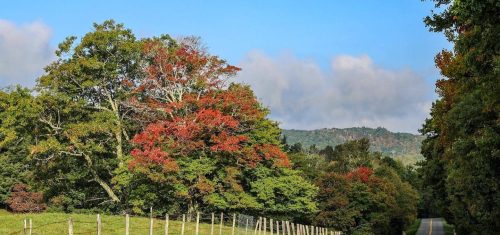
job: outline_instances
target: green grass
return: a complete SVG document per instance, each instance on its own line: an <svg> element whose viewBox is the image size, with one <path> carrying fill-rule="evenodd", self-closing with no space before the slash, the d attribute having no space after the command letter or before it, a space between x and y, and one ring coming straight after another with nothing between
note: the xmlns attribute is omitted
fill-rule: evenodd
<svg viewBox="0 0 500 235"><path fill-rule="evenodd" d="M413 224L409 226L407 230L405 231L407 235L415 235L419 228L421 223L421 219L416 219Z"/></svg>
<svg viewBox="0 0 500 235"><path fill-rule="evenodd" d="M453 235L454 233L454 226L449 224L443 219L444 223L443 223L445 235Z"/></svg>
<svg viewBox="0 0 500 235"><path fill-rule="evenodd" d="M10 213L4 210L0 210L0 234L4 235L15 234L23 234L23 220L31 217L33 225L33 235L46 234L52 234L61 235L68 234L68 219L72 217L73 223L74 234L96 234L96 215L86 214L45 213L35 214L16 214ZM125 234L125 216L111 215L101 215L102 227L102 235L121 235ZM143 217L130 217L130 235L149 234L149 218ZM210 234L211 225L210 224L211 219L209 214L202 216L203 223L200 223L200 235ZM165 221L162 219L154 219L154 235L164 235ZM180 234L182 222L169 220L169 234ZM185 235L195 234L195 223L185 223ZM222 234L231 234L230 222L226 221ZM214 227L214 233L218 235L219 229L217 215L216 218L216 224ZM239 234L244 234L244 229L239 229L242 230Z"/></svg>

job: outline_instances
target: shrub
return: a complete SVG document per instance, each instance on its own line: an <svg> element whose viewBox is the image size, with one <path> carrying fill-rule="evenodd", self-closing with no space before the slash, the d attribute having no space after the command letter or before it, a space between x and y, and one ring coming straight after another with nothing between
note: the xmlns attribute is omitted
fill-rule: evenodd
<svg viewBox="0 0 500 235"><path fill-rule="evenodd" d="M43 203L43 192L29 192L28 186L21 183L19 183L14 185L11 191L10 197L6 201L6 202L10 209L14 212L24 213L31 212L40 212L44 211L47 207L45 203Z"/></svg>

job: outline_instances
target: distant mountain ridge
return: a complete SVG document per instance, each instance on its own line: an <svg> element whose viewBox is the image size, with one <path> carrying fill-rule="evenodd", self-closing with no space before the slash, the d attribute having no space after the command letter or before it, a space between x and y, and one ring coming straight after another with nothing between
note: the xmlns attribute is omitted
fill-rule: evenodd
<svg viewBox="0 0 500 235"><path fill-rule="evenodd" d="M334 147L347 141L363 138L369 138L371 145L371 150L381 152L386 155L401 159L406 164L411 164L422 158L420 151L421 143L424 138L424 136L407 133L392 132L382 127L377 128L357 127L350 128L326 128L314 130L282 130L282 134L287 137L287 143L291 145L297 143L301 143L305 148L315 144L317 148L321 149L329 145Z"/></svg>

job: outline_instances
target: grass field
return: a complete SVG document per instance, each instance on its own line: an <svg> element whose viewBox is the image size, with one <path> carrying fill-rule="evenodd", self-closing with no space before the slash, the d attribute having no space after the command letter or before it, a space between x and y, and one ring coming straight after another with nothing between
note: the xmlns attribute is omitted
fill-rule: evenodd
<svg viewBox="0 0 500 235"><path fill-rule="evenodd" d="M25 218L31 218L33 226L33 235L47 234L50 235L54 234L59 235L68 234L68 219L72 217L73 223L74 234L96 234L96 215L86 214L43 213L37 214L16 214L10 213L4 210L0 210L0 235L19 234L23 234L23 222ZM125 235L125 216L111 215L101 215L102 227L102 235ZM130 235L136 235L149 234L149 218L143 217L130 217L130 228L129 226ZM211 215L206 215L202 217L199 229L201 235L205 235L210 234L211 226ZM182 221L177 221L169 220L169 235L181 234L181 227ZM164 235L165 220L161 219L155 219L153 225L155 235ZM231 234L231 218L226 218L225 224L222 229L222 234L227 235ZM195 234L195 228L196 226L194 222L189 223L185 223L185 235ZM219 220L216 215L214 230L214 234L219 234ZM240 227L235 234L245 234L245 229ZM249 228L248 234L251 234L251 229Z"/></svg>

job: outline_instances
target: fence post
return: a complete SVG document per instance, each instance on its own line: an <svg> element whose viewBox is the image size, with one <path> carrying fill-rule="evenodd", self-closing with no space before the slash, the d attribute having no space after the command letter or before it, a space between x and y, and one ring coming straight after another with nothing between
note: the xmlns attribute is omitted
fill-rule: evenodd
<svg viewBox="0 0 500 235"><path fill-rule="evenodd" d="M211 213L211 231L210 235L214 235L214 223L215 217L214 213Z"/></svg>
<svg viewBox="0 0 500 235"><path fill-rule="evenodd" d="M260 219L258 220L257 221L255 225L254 235L257 235L260 224Z"/></svg>
<svg viewBox="0 0 500 235"><path fill-rule="evenodd" d="M273 224L273 219L270 219L270 223L269 221L270 225L270 235L274 235Z"/></svg>
<svg viewBox="0 0 500 235"><path fill-rule="evenodd" d="M101 219L100 214L97 214L97 235L101 235Z"/></svg>
<svg viewBox="0 0 500 235"><path fill-rule="evenodd" d="M200 212L197 212L196 224L196 228L195 233L197 235L199 235L199 226Z"/></svg>
<svg viewBox="0 0 500 235"><path fill-rule="evenodd" d="M264 226L263 227L264 233L262 234L267 235L267 220L264 216L263 220L264 222L263 221Z"/></svg>
<svg viewBox="0 0 500 235"><path fill-rule="evenodd" d="M184 235L185 225L185 221L186 217L184 213L182 219L181 231L181 235Z"/></svg>
<svg viewBox="0 0 500 235"><path fill-rule="evenodd" d="M69 235L73 235L73 222L71 216L68 220L68 233Z"/></svg>
<svg viewBox="0 0 500 235"><path fill-rule="evenodd" d="M165 235L168 235L169 231L169 216L167 213L165 216Z"/></svg>
<svg viewBox="0 0 500 235"><path fill-rule="evenodd" d="M221 212L220 219L219 231L219 235L222 235L223 219L223 212Z"/></svg>
<svg viewBox="0 0 500 235"><path fill-rule="evenodd" d="M279 222L280 221L276 221L276 227L277 235L280 235Z"/></svg>
<svg viewBox="0 0 500 235"><path fill-rule="evenodd" d="M231 235L234 235L235 233L236 218L236 214L234 212L233 215L232 230Z"/></svg>
<svg viewBox="0 0 500 235"><path fill-rule="evenodd" d="M282 221L282 227L283 235L286 235L286 228L285 221Z"/></svg>
<svg viewBox="0 0 500 235"><path fill-rule="evenodd" d="M294 222L293 224L292 222L291 225L292 235L296 235L295 226Z"/></svg>
<svg viewBox="0 0 500 235"><path fill-rule="evenodd" d="M283 221L283 225L282 223L283 227L282 225L283 230L283 234L286 235L290 235L287 229L287 225L286 227L288 221Z"/></svg>
<svg viewBox="0 0 500 235"><path fill-rule="evenodd" d="M150 209L150 222L149 231L149 235L153 235L153 211L151 206Z"/></svg>
<svg viewBox="0 0 500 235"><path fill-rule="evenodd" d="M29 233L27 234L32 235L32 220L33 219L29 218Z"/></svg>
<svg viewBox="0 0 500 235"><path fill-rule="evenodd" d="M247 217L246 221L245 230L245 235L249 234L248 233L249 218Z"/></svg>
<svg viewBox="0 0 500 235"><path fill-rule="evenodd" d="M23 227L23 234L26 235L27 235L27 221L25 218L23 221L24 226Z"/></svg>
<svg viewBox="0 0 500 235"><path fill-rule="evenodd" d="M129 214L126 214L125 217L125 234L128 235L129 235Z"/></svg>

